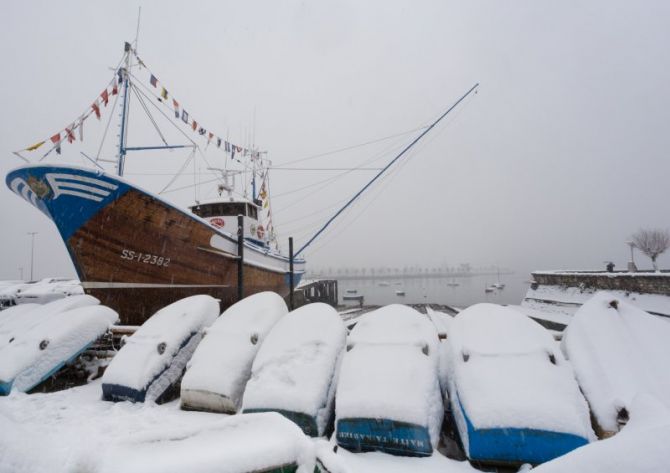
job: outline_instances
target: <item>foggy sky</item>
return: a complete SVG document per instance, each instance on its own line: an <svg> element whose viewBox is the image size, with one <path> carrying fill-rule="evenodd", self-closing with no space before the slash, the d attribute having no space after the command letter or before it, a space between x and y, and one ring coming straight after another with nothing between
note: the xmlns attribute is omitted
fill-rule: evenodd
<svg viewBox="0 0 670 473"><path fill-rule="evenodd" d="M409 264L497 264L524 272L534 269L598 269L609 259L624 268L630 252L624 242L639 227L669 228L670 124L670 3L663 1L462 1L342 1L222 2L143 2L138 53L193 117L207 127L242 145L254 141L276 165L403 132L430 123L475 83L481 84L478 94L470 98L305 253L309 266L401 266ZM75 274L63 243L50 220L5 188L4 175L22 162L11 154L62 129L83 112L111 78L125 41L135 38L138 2L8 2L0 19L0 52L5 61L0 81L3 108L0 117L0 163L1 279L18 278L20 266L28 277L30 246L27 232L36 230L35 277ZM336 203L350 196L374 174L370 171L355 171L329 185L278 196L336 175L337 171L275 171L271 173L276 225L283 241L293 234L300 245L337 209ZM381 167L419 131L389 140L293 165L328 168L353 167L377 158L368 167ZM174 152L168 157L129 155L128 177L157 192L170 177L151 177L138 173L175 171L187 154ZM63 155L48 161L81 164L80 151L95 155L106 121L87 120L84 145L63 146ZM137 117L128 142L156 145L156 134ZM193 190L172 195L179 205L192 204ZM225 155L208 150L207 158L222 164ZM638 267L650 267L649 259L637 253ZM670 267L670 253L659 258L661 267ZM114 156L112 142L104 156Z"/></svg>

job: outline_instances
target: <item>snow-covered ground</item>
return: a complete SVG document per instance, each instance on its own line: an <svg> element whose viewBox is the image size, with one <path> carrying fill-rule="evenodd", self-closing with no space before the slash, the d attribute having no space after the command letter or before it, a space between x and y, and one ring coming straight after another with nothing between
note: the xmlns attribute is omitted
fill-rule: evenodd
<svg viewBox="0 0 670 473"><path fill-rule="evenodd" d="M442 473L476 471L469 463L450 459L436 451L426 459L394 456L377 452L353 453L335 447L335 437L311 439L284 417L274 413L230 415L179 410L179 400L162 404L101 401L101 379L87 385L49 394L27 394L16 392L0 399L0 473L80 472L85 473L175 471L240 473L284 465L298 464L300 473L314 472L314 462L323 464L332 473L372 473L391 472ZM458 320L434 313L422 317L430 326L430 331L420 324L409 330L375 333L363 322L347 343L353 350L374 346L416 346L419 357L444 370L445 346L454 348L456 354L467 353L470 364L478 359L489 362L494 354L535 359L533 353L552 369L573 366L582 389L593 406L603 400L603 406L626 406L630 420L617 434L606 440L597 440L531 470L540 473L607 472L670 472L670 448L666 448L670 429L667 369L667 321L631 307L620 298L616 308L602 305L613 300L612 294L603 294L584 305L572 319L562 346L571 359L563 360L558 346L539 326L503 325L488 321L471 324L458 336ZM281 317L276 326L287 320L276 341L269 344L265 362L283 352L282 359L309 366L316 352L342 350L344 331L340 319L324 308L290 323L291 313ZM566 386L558 386L549 393L534 395L523 383L502 379L493 386L477 387L482 379L460 376L461 384L484 399L479 405L517 399L530 406L527 412L513 416L512 422L524 417L537 425L570 421L568 413L558 416L552 398ZM280 377L269 380L281 388L261 395L277 402L280 409L293 408L289 398L302 399L290 389L293 370L269 370ZM319 383L320 398L329 404L330 379ZM0 332L21 312L16 311L0 318ZM375 361L363 360L358 366L375 371ZM315 351L291 350L290 345L315 346ZM607 390L593 394L588 379ZM499 379L503 365L491 368L492 378ZM518 374L519 380L534 376L530 371ZM484 411L478 419L496 417ZM331 372L333 361L321 369ZM551 353L558 364L545 360ZM425 344L425 334L430 332L431 341ZM511 319L521 316L509 309ZM392 308L387 322L397 315ZM151 339L153 353L158 339ZM450 378L455 378L453 367L449 370ZM437 333L447 338L440 343ZM60 308L65 300L53 303ZM400 391L404 386L388 388ZM371 403L369 412L378 407Z"/></svg>
<svg viewBox="0 0 670 473"><path fill-rule="evenodd" d="M575 287L569 287L554 285L540 285L535 289L529 288L521 305L522 307L548 314L552 317L558 317L557 321L569 321L569 317L573 315L580 306L593 297L597 291ZM620 291L607 291L614 296L630 303L643 310L657 314L670 316L670 295L650 294L642 294L634 292Z"/></svg>
<svg viewBox="0 0 670 473"><path fill-rule="evenodd" d="M93 473L113 471L134 472L219 472L240 473L253 471L255 460L268 459L280 464L296 458L308 466L310 455L320 452L331 471L355 473L398 472L444 473L477 471L467 463L451 460L438 453L428 458L406 458L377 453L355 455L340 449L334 455L331 445L322 439L312 440L302 434L299 428L275 413L228 415L179 410L179 401L158 405L153 403L135 404L127 402L110 403L100 400L101 384L98 380L87 385L55 393L27 395L19 392L0 401L0 473L41 473L82 472ZM248 416L271 416L253 421L245 421ZM308 467L300 472L313 473Z"/></svg>

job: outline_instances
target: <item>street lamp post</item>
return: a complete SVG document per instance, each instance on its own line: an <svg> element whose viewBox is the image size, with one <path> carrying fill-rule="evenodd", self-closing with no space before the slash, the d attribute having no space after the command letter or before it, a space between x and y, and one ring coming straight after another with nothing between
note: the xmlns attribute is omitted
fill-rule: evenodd
<svg viewBox="0 0 670 473"><path fill-rule="evenodd" d="M636 272L637 268L634 262L634 253L635 243L632 241L627 241L626 244L629 245L631 254L630 262L628 264L628 271L631 272Z"/></svg>
<svg viewBox="0 0 670 473"><path fill-rule="evenodd" d="M33 281L34 261L34 247L35 235L39 232L28 232L27 234L31 236L31 256L30 277L30 281Z"/></svg>

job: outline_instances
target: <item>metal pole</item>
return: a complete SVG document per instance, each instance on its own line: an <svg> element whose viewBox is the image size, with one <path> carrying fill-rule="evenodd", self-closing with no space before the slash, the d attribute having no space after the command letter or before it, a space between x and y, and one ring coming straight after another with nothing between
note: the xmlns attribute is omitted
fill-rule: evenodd
<svg viewBox="0 0 670 473"><path fill-rule="evenodd" d="M244 219L243 215L238 215L238 258L237 279L238 285L237 297L238 301L243 299L244 295L243 273L244 251Z"/></svg>
<svg viewBox="0 0 670 473"><path fill-rule="evenodd" d="M34 257L34 245L35 235L39 232L29 232L26 234L31 235L31 258L30 277L30 281L33 281Z"/></svg>
<svg viewBox="0 0 670 473"><path fill-rule="evenodd" d="M289 309L294 311L294 265L293 242L293 237L289 237L289 283L290 287L289 298Z"/></svg>
<svg viewBox="0 0 670 473"><path fill-rule="evenodd" d="M313 242L332 222L386 171L390 167L408 151L428 133L445 117L465 99L470 94L477 89L480 83L477 83L460 98L445 112L408 145L396 156L378 173L328 220L296 253L296 257Z"/></svg>
<svg viewBox="0 0 670 473"><path fill-rule="evenodd" d="M124 75L124 93L122 113L120 136L119 137L119 156L117 172L118 176L123 176L124 168L124 163L126 152L126 136L127 132L126 127L129 100L128 93L130 58L131 47L129 43L125 42L124 49L126 53L126 57Z"/></svg>

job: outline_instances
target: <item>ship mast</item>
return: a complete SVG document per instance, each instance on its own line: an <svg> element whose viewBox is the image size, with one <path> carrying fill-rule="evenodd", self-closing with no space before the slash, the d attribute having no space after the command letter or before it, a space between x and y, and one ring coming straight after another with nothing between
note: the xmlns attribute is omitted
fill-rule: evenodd
<svg viewBox="0 0 670 473"><path fill-rule="evenodd" d="M124 46L125 56L125 67L121 71L123 82L124 94L123 98L121 122L119 140L119 148L117 170L118 176L123 176L126 151L127 118L129 103L129 79L130 57L131 47L130 43L125 42Z"/></svg>

